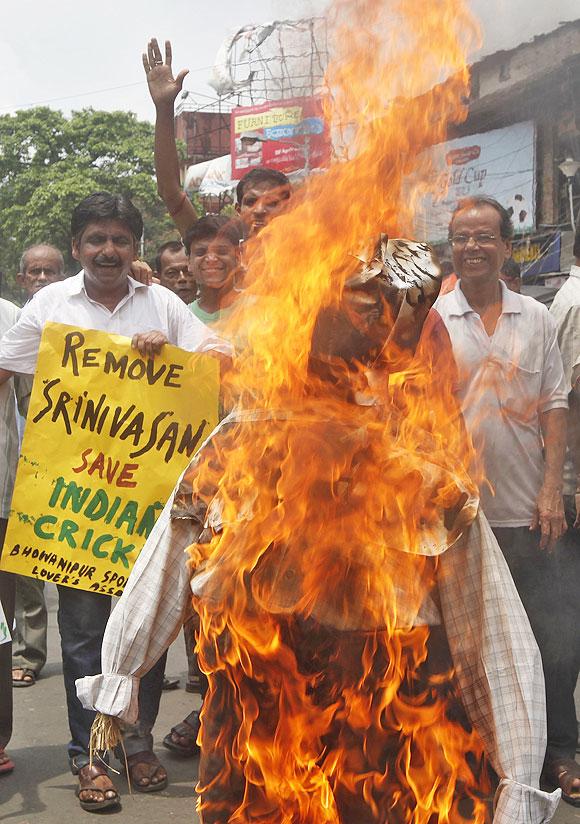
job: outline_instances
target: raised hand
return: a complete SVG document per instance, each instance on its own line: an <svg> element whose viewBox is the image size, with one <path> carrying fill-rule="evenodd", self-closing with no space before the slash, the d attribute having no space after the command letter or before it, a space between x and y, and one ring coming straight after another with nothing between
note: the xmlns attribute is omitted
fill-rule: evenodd
<svg viewBox="0 0 580 824"><path fill-rule="evenodd" d="M172 69L172 52L170 40L165 42L165 61L163 61L157 39L153 38L148 42L147 53L142 54L143 64L151 96L156 107L173 106L176 98L182 88L184 79L188 73L189 69L182 69L174 79Z"/></svg>

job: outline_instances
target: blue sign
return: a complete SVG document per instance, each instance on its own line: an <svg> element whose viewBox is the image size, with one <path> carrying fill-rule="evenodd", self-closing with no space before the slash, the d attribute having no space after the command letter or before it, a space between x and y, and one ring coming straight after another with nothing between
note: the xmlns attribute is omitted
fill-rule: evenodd
<svg viewBox="0 0 580 824"><path fill-rule="evenodd" d="M512 257L520 264L522 279L529 280L537 276L556 272L560 272L561 240L561 231L548 234L531 236L521 240L514 241L513 246Z"/></svg>

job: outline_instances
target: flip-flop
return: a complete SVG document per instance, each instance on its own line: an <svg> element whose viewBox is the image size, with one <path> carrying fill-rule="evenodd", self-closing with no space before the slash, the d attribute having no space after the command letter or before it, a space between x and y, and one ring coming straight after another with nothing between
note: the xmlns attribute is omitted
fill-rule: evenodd
<svg viewBox="0 0 580 824"><path fill-rule="evenodd" d="M6 759L0 762L0 775L5 775L11 773L14 769L15 766L11 759L5 754L5 751L2 747L0 750L0 759Z"/></svg>
<svg viewBox="0 0 580 824"><path fill-rule="evenodd" d="M79 779L79 785L76 790L76 794L81 808L86 811L99 811L113 807L120 806L120 797L112 782L110 787L100 787L94 783L94 779L101 775L107 775L106 769L98 764L86 765L74 771ZM93 800L85 800L81 799L80 794L84 791L91 791L100 793L103 797L101 801ZM105 792L113 791L116 794L110 798L105 798Z"/></svg>
<svg viewBox="0 0 580 824"><path fill-rule="evenodd" d="M176 689L179 687L180 679L178 678L172 678L164 677L162 687L162 691L168 691Z"/></svg>
<svg viewBox="0 0 580 824"><path fill-rule="evenodd" d="M147 776L141 776L141 779L148 777L150 781L163 766L155 754L151 751L144 751L127 756L127 763L131 787L134 791L145 793L162 791L168 785L168 779L167 775L160 781L154 784L152 783L145 785L138 783L138 779L134 774L135 769L141 764L145 764L149 767L155 767Z"/></svg>
<svg viewBox="0 0 580 824"><path fill-rule="evenodd" d="M198 711L193 711L188 717L173 727L168 735L165 736L162 743L168 749L184 757L193 757L199 754L199 747L196 742L200 724ZM173 735L186 739L187 743L183 744L173 740Z"/></svg>
<svg viewBox="0 0 580 824"><path fill-rule="evenodd" d="M14 688L29 687L35 684L37 677L35 672L29 668L19 667L14 667L12 670L12 685ZM22 678L15 678L14 673L22 673Z"/></svg>

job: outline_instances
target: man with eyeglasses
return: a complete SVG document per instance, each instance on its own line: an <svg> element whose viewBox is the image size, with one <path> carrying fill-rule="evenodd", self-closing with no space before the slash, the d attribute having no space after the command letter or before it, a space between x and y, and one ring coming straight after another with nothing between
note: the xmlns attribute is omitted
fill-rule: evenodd
<svg viewBox="0 0 580 824"><path fill-rule="evenodd" d="M546 684L548 743L543 778L545 787L562 787L564 799L574 804L580 795L580 768L574 761L575 739L562 714L562 650L573 643L573 628L562 613L560 593L562 581L556 543L566 528L562 495L562 476L566 436L568 391L557 341L556 327L545 306L531 298L508 290L500 278L502 265L510 255L513 227L509 214L499 202L484 196L461 200L452 216L449 235L454 267L459 279L453 291L439 298L435 305L449 332L458 369L458 392L465 420L477 454L473 469L480 484L481 504L509 566L542 655Z"/></svg>

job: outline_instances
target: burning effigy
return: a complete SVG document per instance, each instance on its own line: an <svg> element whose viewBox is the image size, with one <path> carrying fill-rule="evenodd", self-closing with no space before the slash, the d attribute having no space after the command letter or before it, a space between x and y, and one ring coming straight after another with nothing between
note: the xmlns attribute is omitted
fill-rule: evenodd
<svg viewBox="0 0 580 824"><path fill-rule="evenodd" d="M245 295L229 319L223 335L241 344L224 382L225 404L231 411L196 456L150 536L109 625L103 653L103 674L78 687L85 703L109 715L136 720L138 680L178 633L184 600L192 595L200 626L197 652L209 682L200 731L199 811L204 824L430 824L461 821L532 824L550 820L558 799L537 789L545 742L543 680L538 650L506 565L478 504L477 485L468 472L474 458L454 395L455 371L447 334L432 307L439 290L439 271L428 245L393 239L412 235L413 200L429 183L420 152L445 138L448 123L464 116L468 84L467 56L478 31L463 0L399 0L392 2L340 0L329 13L336 47L328 75L327 117L337 135L349 130L349 155L310 179L293 197L292 206L246 245ZM149 593L155 604L138 627L131 619L131 600ZM132 652L137 635L147 638L145 661Z"/></svg>

